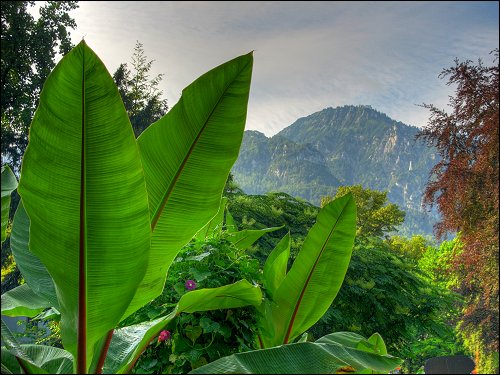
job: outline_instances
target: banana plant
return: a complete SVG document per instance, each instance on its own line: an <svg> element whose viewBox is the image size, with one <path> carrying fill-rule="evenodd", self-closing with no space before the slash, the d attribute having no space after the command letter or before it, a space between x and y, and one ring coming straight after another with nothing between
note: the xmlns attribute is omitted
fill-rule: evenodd
<svg viewBox="0 0 500 375"><path fill-rule="evenodd" d="M240 56L204 74L183 90L181 99L165 116L153 124L136 140L119 93L107 69L95 53L82 41L57 64L45 83L37 110L30 126L29 141L23 160L18 190L22 202L14 219L12 251L27 284L2 296L2 314L32 316L50 305L60 312L61 337L64 348L56 351L41 347L27 349L12 340L7 328L2 323L2 332L7 350L25 372L52 371L54 362L61 364L71 358L74 372L129 371L148 342L178 313L217 308L227 308L260 303L260 289L244 281L227 289L193 291L186 294L189 303L181 301L172 314L145 327L115 330L119 323L135 311L161 294L169 267L180 249L217 213L225 181L238 154L245 124L253 60L252 53Z"/></svg>
<svg viewBox="0 0 500 375"><path fill-rule="evenodd" d="M307 330L319 320L330 306L341 287L350 261L356 230L356 207L352 194L349 193L331 202L322 208L291 268L287 271L291 240L290 234L285 235L269 255L265 263L263 273L263 281L266 297L258 309L260 313L258 317L258 345L261 349L224 357L190 372L193 373L347 373L351 372L362 373L387 372L398 366L402 361L398 358L389 356L381 336L377 333L366 339L356 334L345 332L333 333L313 342L307 342ZM300 337L298 342L293 341Z"/></svg>
<svg viewBox="0 0 500 375"><path fill-rule="evenodd" d="M377 332L367 339L357 334L349 332L337 332L325 336L314 342L305 341L283 345L252 351L234 354L217 360L190 372L192 374L218 374L225 373L268 374L314 374L355 373L359 374L388 373L402 363L401 359L388 355L383 340Z"/></svg>
<svg viewBox="0 0 500 375"><path fill-rule="evenodd" d="M291 238L289 233L283 237L270 254L265 263L263 273L263 282L267 297L259 308L259 344L261 349L290 343L317 322L329 308L341 287L349 264L356 232L356 206L352 194L348 193L324 206L318 215L317 220L309 232L289 272L286 271L290 254ZM236 246L245 249L266 233L283 227L238 231L230 213L226 209L226 237ZM217 214L209 224L211 229L204 228L203 233L215 233L212 228L223 228L223 214L227 200L223 200Z"/></svg>
<svg viewBox="0 0 500 375"><path fill-rule="evenodd" d="M259 308L259 321L260 331L258 335L260 348L266 348L290 343L317 322L329 308L341 287L350 261L356 230L356 206L352 194L348 193L324 206L318 215L317 220L309 232L289 272L286 271L290 254L291 238L289 233L284 236L267 258L263 272L264 286L267 297ZM266 233L283 227L252 230L236 231L234 222L228 210L226 216L227 237L235 246L245 249ZM218 224L211 223L212 227L221 228L224 208L227 202L224 200L216 217Z"/></svg>
<svg viewBox="0 0 500 375"><path fill-rule="evenodd" d="M355 237L356 223L356 207L352 194L347 194L324 206L318 214L316 222L308 233L291 269L287 272L288 257L290 252L290 236L288 235L277 245L268 258L264 267L264 287L269 296L261 306L259 342L261 348L265 348L290 343L319 320L330 306L341 287L349 264Z"/></svg>

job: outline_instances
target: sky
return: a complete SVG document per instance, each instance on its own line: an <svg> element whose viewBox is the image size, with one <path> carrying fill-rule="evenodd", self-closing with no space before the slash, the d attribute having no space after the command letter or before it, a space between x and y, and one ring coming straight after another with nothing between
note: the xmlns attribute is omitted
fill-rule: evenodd
<svg viewBox="0 0 500 375"><path fill-rule="evenodd" d="M499 46L499 1L450 2L420 1L410 2L322 2L306 1L197 2L159 1L152 2L80 1L78 9L70 12L78 27L70 33L75 45L83 38L101 59L112 74L121 63L130 63L136 41L141 41L148 60L154 60L151 75L164 74L160 87L171 108L178 100L183 88L207 71L237 56L254 51L254 62L246 129L260 131L268 136L272 136L298 119L328 107L347 105L368 105L396 120L414 126L425 126L430 112L418 105L428 103L446 109L449 95L453 95L453 87L447 86L446 79L437 78L443 69L454 65L454 59L477 61L480 57L486 65L493 65L493 56L489 53Z"/></svg>

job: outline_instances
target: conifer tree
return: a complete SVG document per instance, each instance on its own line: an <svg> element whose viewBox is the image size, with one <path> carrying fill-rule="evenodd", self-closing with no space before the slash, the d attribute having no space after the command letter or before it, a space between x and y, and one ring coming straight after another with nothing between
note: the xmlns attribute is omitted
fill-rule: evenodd
<svg viewBox="0 0 500 375"><path fill-rule="evenodd" d="M163 78L163 74L159 74L151 79L149 75L154 60L148 61L144 51L143 44L137 40L132 57L131 70L126 63L120 65L113 76L123 101L131 122L136 138L150 125L161 118L168 110L167 100L161 98L163 93L158 87Z"/></svg>

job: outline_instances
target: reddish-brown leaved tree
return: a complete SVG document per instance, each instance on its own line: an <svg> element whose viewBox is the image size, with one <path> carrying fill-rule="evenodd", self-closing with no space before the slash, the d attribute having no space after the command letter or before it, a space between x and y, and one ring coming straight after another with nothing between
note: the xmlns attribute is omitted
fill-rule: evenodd
<svg viewBox="0 0 500 375"><path fill-rule="evenodd" d="M499 264L499 79L498 48L492 52L494 59L492 66L484 66L480 59L476 65L469 60L462 62L455 60L455 66L444 70L439 77L448 77L448 85L456 84L455 96L450 97L449 107L453 110L449 114L433 105L423 104L431 113L428 125L421 130L417 137L436 147L442 159L433 168L424 196L424 204L431 205L436 204L442 216L442 221L435 226L436 233L440 238L447 232L460 232L464 250L456 257L454 267L457 273L462 276L460 292L467 297L469 303L461 322L461 329L473 332L480 332L482 344L489 350L498 352L499 280L498 276Z"/></svg>

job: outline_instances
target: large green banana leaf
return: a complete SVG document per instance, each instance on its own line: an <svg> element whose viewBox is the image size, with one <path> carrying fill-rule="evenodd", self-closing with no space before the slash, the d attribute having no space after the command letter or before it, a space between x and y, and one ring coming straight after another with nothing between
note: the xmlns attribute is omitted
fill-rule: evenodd
<svg viewBox="0 0 500 375"><path fill-rule="evenodd" d="M8 165L4 165L1 169L1 243L5 242L6 234L6 229L8 221L9 212L10 206L11 193L17 188L17 181L15 176L12 171Z"/></svg>
<svg viewBox="0 0 500 375"><path fill-rule="evenodd" d="M228 236L227 239L236 247L241 250L246 250L252 245L261 237L265 234L271 232L282 229L284 226L275 227L253 230L243 230L235 232L228 232Z"/></svg>
<svg viewBox="0 0 500 375"><path fill-rule="evenodd" d="M153 236L147 271L123 319L143 305L160 295L164 285L168 268L181 248L218 212L223 188L231 168L238 155L245 125L253 62L253 57L251 53L236 58L215 68L203 75L183 90L181 99L165 116L145 130L138 139L148 194Z"/></svg>
<svg viewBox="0 0 500 375"><path fill-rule="evenodd" d="M64 347L76 357L77 372L86 372L91 359L95 343L118 324L134 295L136 288L145 274L151 235L147 194L140 156L133 132L120 96L111 76L95 53L82 41L59 62L46 81L40 97L40 102L30 128L30 141L24 156L21 176L18 189L30 221L30 249L43 263L54 280L61 314L61 334Z"/></svg>
<svg viewBox="0 0 500 375"><path fill-rule="evenodd" d="M217 234L221 234L223 224L224 216L226 205L228 200L227 197L222 197L219 208L217 214L196 234L194 238L202 241Z"/></svg>
<svg viewBox="0 0 500 375"><path fill-rule="evenodd" d="M262 295L260 288L251 284L246 279L232 284L216 288L195 290L187 293L182 296L174 310L169 314L156 320L122 328L117 330L113 336L104 368L104 373L129 373L137 359L147 346L151 340L158 336L159 332L174 318L182 312L191 313L211 310L235 308L251 305L257 306L261 303Z"/></svg>
<svg viewBox="0 0 500 375"><path fill-rule="evenodd" d="M316 341L318 343L337 343L349 347L358 349L363 350L374 353L384 355L388 354L386 346L382 338L379 333L374 333L370 338L366 339L362 336L355 333L349 332L336 332L324 336Z"/></svg>
<svg viewBox="0 0 500 375"><path fill-rule="evenodd" d="M281 283L286 277L288 261L290 255L291 237L289 232L280 241L269 255L265 263L263 271L264 280L264 284L266 291L270 296L272 298L275 292L281 284Z"/></svg>
<svg viewBox="0 0 500 375"><path fill-rule="evenodd" d="M26 354L25 358L16 359L14 355L10 352L2 347L1 351L2 359L2 365L6 365L10 373L17 374L23 373L21 370L21 366L18 361L22 361L23 365L31 370L31 373L42 374L65 374L72 373L73 369L73 358L70 353L62 349L54 347L38 345L24 344L20 346ZM29 361L25 359L29 357Z"/></svg>
<svg viewBox="0 0 500 375"><path fill-rule="evenodd" d="M233 233L238 231L238 227L235 222L233 216L232 216L226 206L225 220L225 224L226 230L228 233Z"/></svg>
<svg viewBox="0 0 500 375"><path fill-rule="evenodd" d="M73 369L73 358L70 353L62 349L48 346L25 344L19 344L2 319L1 324L1 334L3 343L6 347L2 347L2 373L33 373L40 374L71 373Z"/></svg>
<svg viewBox="0 0 500 375"><path fill-rule="evenodd" d="M331 374L344 369L348 372L357 373L364 373L368 371L372 373L387 373L395 368L403 361L399 358L381 354L372 351L364 350L351 346L344 345L331 340L324 342L308 342L293 343L270 348L234 354L217 360L190 372L194 374L212 374L229 373L262 374ZM368 340L361 337L365 342Z"/></svg>
<svg viewBox="0 0 500 375"><path fill-rule="evenodd" d="M18 316L26 316L31 318L42 312L45 308L52 307L50 302L36 294L31 290L28 284L23 284L2 294L1 299L1 313L4 315L13 317Z"/></svg>
<svg viewBox="0 0 500 375"><path fill-rule="evenodd" d="M356 207L352 194L348 194L335 200L324 206L318 215L316 222L309 232L299 253L287 275L274 293L272 301L268 301L262 308L263 313L260 318L262 327L260 337L264 347L270 347L288 343L304 332L319 320L329 307L340 289L345 276L352 252L356 228Z"/></svg>
<svg viewBox="0 0 500 375"><path fill-rule="evenodd" d="M24 279L34 293L44 299L50 302L51 306L58 308L59 305L53 280L46 268L39 258L29 250L29 219L24 208L22 201L19 204L14 217L11 238L11 250L17 265Z"/></svg>

